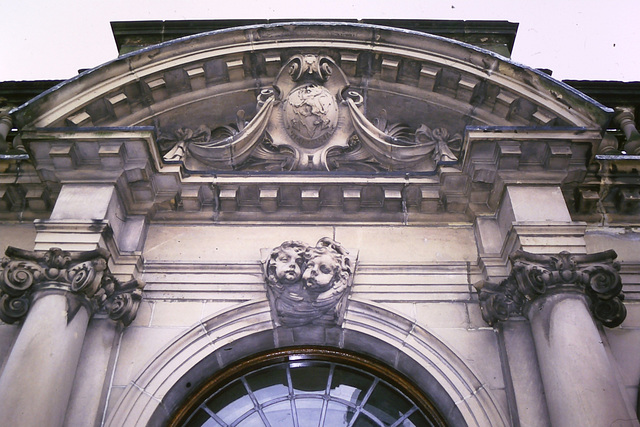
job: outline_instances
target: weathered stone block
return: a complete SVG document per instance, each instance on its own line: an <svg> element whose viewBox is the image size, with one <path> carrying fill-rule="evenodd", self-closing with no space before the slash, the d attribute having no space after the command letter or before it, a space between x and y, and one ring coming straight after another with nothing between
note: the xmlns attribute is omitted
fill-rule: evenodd
<svg viewBox="0 0 640 427"><path fill-rule="evenodd" d="M197 323L202 317L202 313L203 303L199 301L187 302L167 301L169 302L160 301L154 302L154 308L151 321L151 326L164 327L182 327L191 326Z"/></svg>
<svg viewBox="0 0 640 427"><path fill-rule="evenodd" d="M154 354L167 345L174 339L178 337L185 329L183 328L158 328L136 327L129 327L124 332L119 348L119 357L115 368L115 372L113 380L113 385L118 386L125 386L135 379L142 369L151 361ZM145 342L144 346L139 344Z"/></svg>
<svg viewBox="0 0 640 427"><path fill-rule="evenodd" d="M440 303L419 303L415 304L415 314L417 322L427 329L436 328L457 328L466 329L470 326L467 311L466 304L462 303L448 303L442 302Z"/></svg>

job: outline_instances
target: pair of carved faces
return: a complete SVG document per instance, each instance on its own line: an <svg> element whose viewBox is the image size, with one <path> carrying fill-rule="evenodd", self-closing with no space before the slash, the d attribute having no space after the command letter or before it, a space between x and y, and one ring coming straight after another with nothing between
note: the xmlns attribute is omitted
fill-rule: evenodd
<svg viewBox="0 0 640 427"><path fill-rule="evenodd" d="M322 238L314 247L295 241L288 241L273 249L266 261L265 270L265 279L267 286L267 294L276 324L287 327L297 327L311 324L318 325L333 326L341 323L346 309L346 301L353 273L352 260L347 251L339 244L328 238Z"/></svg>
<svg viewBox="0 0 640 427"><path fill-rule="evenodd" d="M304 286L309 292L320 293L325 291L348 276L349 270L345 255L346 251L338 244L326 238L320 240L316 247L309 247L299 242L288 241L273 250L267 265L267 279L270 284L280 287L290 285L302 281Z"/></svg>

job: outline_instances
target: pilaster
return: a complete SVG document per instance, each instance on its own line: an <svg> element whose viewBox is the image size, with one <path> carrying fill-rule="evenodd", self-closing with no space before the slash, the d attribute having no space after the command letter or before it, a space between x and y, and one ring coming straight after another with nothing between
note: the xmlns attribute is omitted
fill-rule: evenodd
<svg viewBox="0 0 640 427"><path fill-rule="evenodd" d="M576 254L586 253L586 244L584 238L587 223L572 221L572 220L560 187L551 185L539 186L525 185L527 186L511 185L505 188L497 214L491 217L479 217L476 221L476 233L479 257L479 264L485 276L499 281L507 277L509 270L509 256L518 250L541 254L553 254L566 251Z"/></svg>
<svg viewBox="0 0 640 427"><path fill-rule="evenodd" d="M49 219L34 221L37 232L34 250L45 251L54 246L67 251L91 251L100 248L108 250L111 255L109 262L110 271L122 280L139 275L142 263L141 251L146 233L146 221L144 216L139 215L129 216L120 200L115 186L110 184L65 184L62 189Z"/></svg>

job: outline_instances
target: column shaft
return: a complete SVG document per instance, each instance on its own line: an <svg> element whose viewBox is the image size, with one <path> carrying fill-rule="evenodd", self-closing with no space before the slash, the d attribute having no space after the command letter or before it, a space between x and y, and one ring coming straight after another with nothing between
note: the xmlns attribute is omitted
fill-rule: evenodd
<svg viewBox="0 0 640 427"><path fill-rule="evenodd" d="M10 426L61 426L63 423L89 319L89 311L81 304L76 311L68 306L67 297L73 299L78 297L70 294L56 293L44 295L36 299L27 316L0 377L0 424Z"/></svg>
<svg viewBox="0 0 640 427"><path fill-rule="evenodd" d="M72 253L53 248L44 253L27 251L9 246L0 265L0 319L9 323L23 321L22 327L0 377L0 424L10 426L61 426L64 421L89 319L95 310L104 309L110 318L128 325L134 319L141 297L142 283L135 279L125 283L119 282L109 271L107 265L109 253L104 250Z"/></svg>
<svg viewBox="0 0 640 427"><path fill-rule="evenodd" d="M617 422L633 419L626 406L624 397L616 380L614 369L608 357L598 330L590 313L585 296L575 293L565 293L540 297L531 304L528 313L540 367L551 422L554 427L592 426L596 427L613 425Z"/></svg>
<svg viewBox="0 0 640 427"><path fill-rule="evenodd" d="M626 310L623 303L622 284L615 252L611 250L592 254L571 254L565 251L553 256L518 251L511 256L512 270L509 276L499 284L488 282L478 282L479 299L484 319L491 324L507 320L513 316L526 316L529 320L550 419L554 427L629 425L640 426L633 410L627 403L625 394L618 382L619 376L603 342L596 321L608 327L617 327L624 321Z"/></svg>

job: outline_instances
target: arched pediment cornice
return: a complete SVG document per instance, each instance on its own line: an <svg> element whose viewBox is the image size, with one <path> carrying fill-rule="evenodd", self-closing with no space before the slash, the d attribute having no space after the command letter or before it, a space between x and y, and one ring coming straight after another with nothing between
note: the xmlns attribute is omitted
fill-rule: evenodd
<svg viewBox="0 0 640 427"><path fill-rule="evenodd" d="M294 23L245 27L211 32L167 42L125 55L64 82L15 110L14 114L19 128L117 126L151 125L154 120L162 125L178 120L192 127L206 119L212 125L222 124L236 113L235 109L250 104L259 89L269 87L286 60L295 53L322 53L332 57L345 73L352 87L366 90L366 113L374 118L384 108L391 119L436 126L435 118L453 133L461 131L465 125L512 126L542 126L601 127L607 122L609 110L578 92L540 72L517 64L489 51L440 37L404 30L361 24ZM390 105L389 96L400 100L396 106Z"/></svg>
<svg viewBox="0 0 640 427"><path fill-rule="evenodd" d="M216 221L288 220L295 211L300 221L381 221L400 222L465 221L495 212L505 184L558 185L569 195L584 180L612 111L544 73L515 63L492 52L441 37L380 26L338 23L291 23L243 27L186 37L130 53L60 84L11 112L40 179L48 185L47 194L57 194L62 183L115 183L128 212L168 220L208 220L213 209Z"/></svg>

